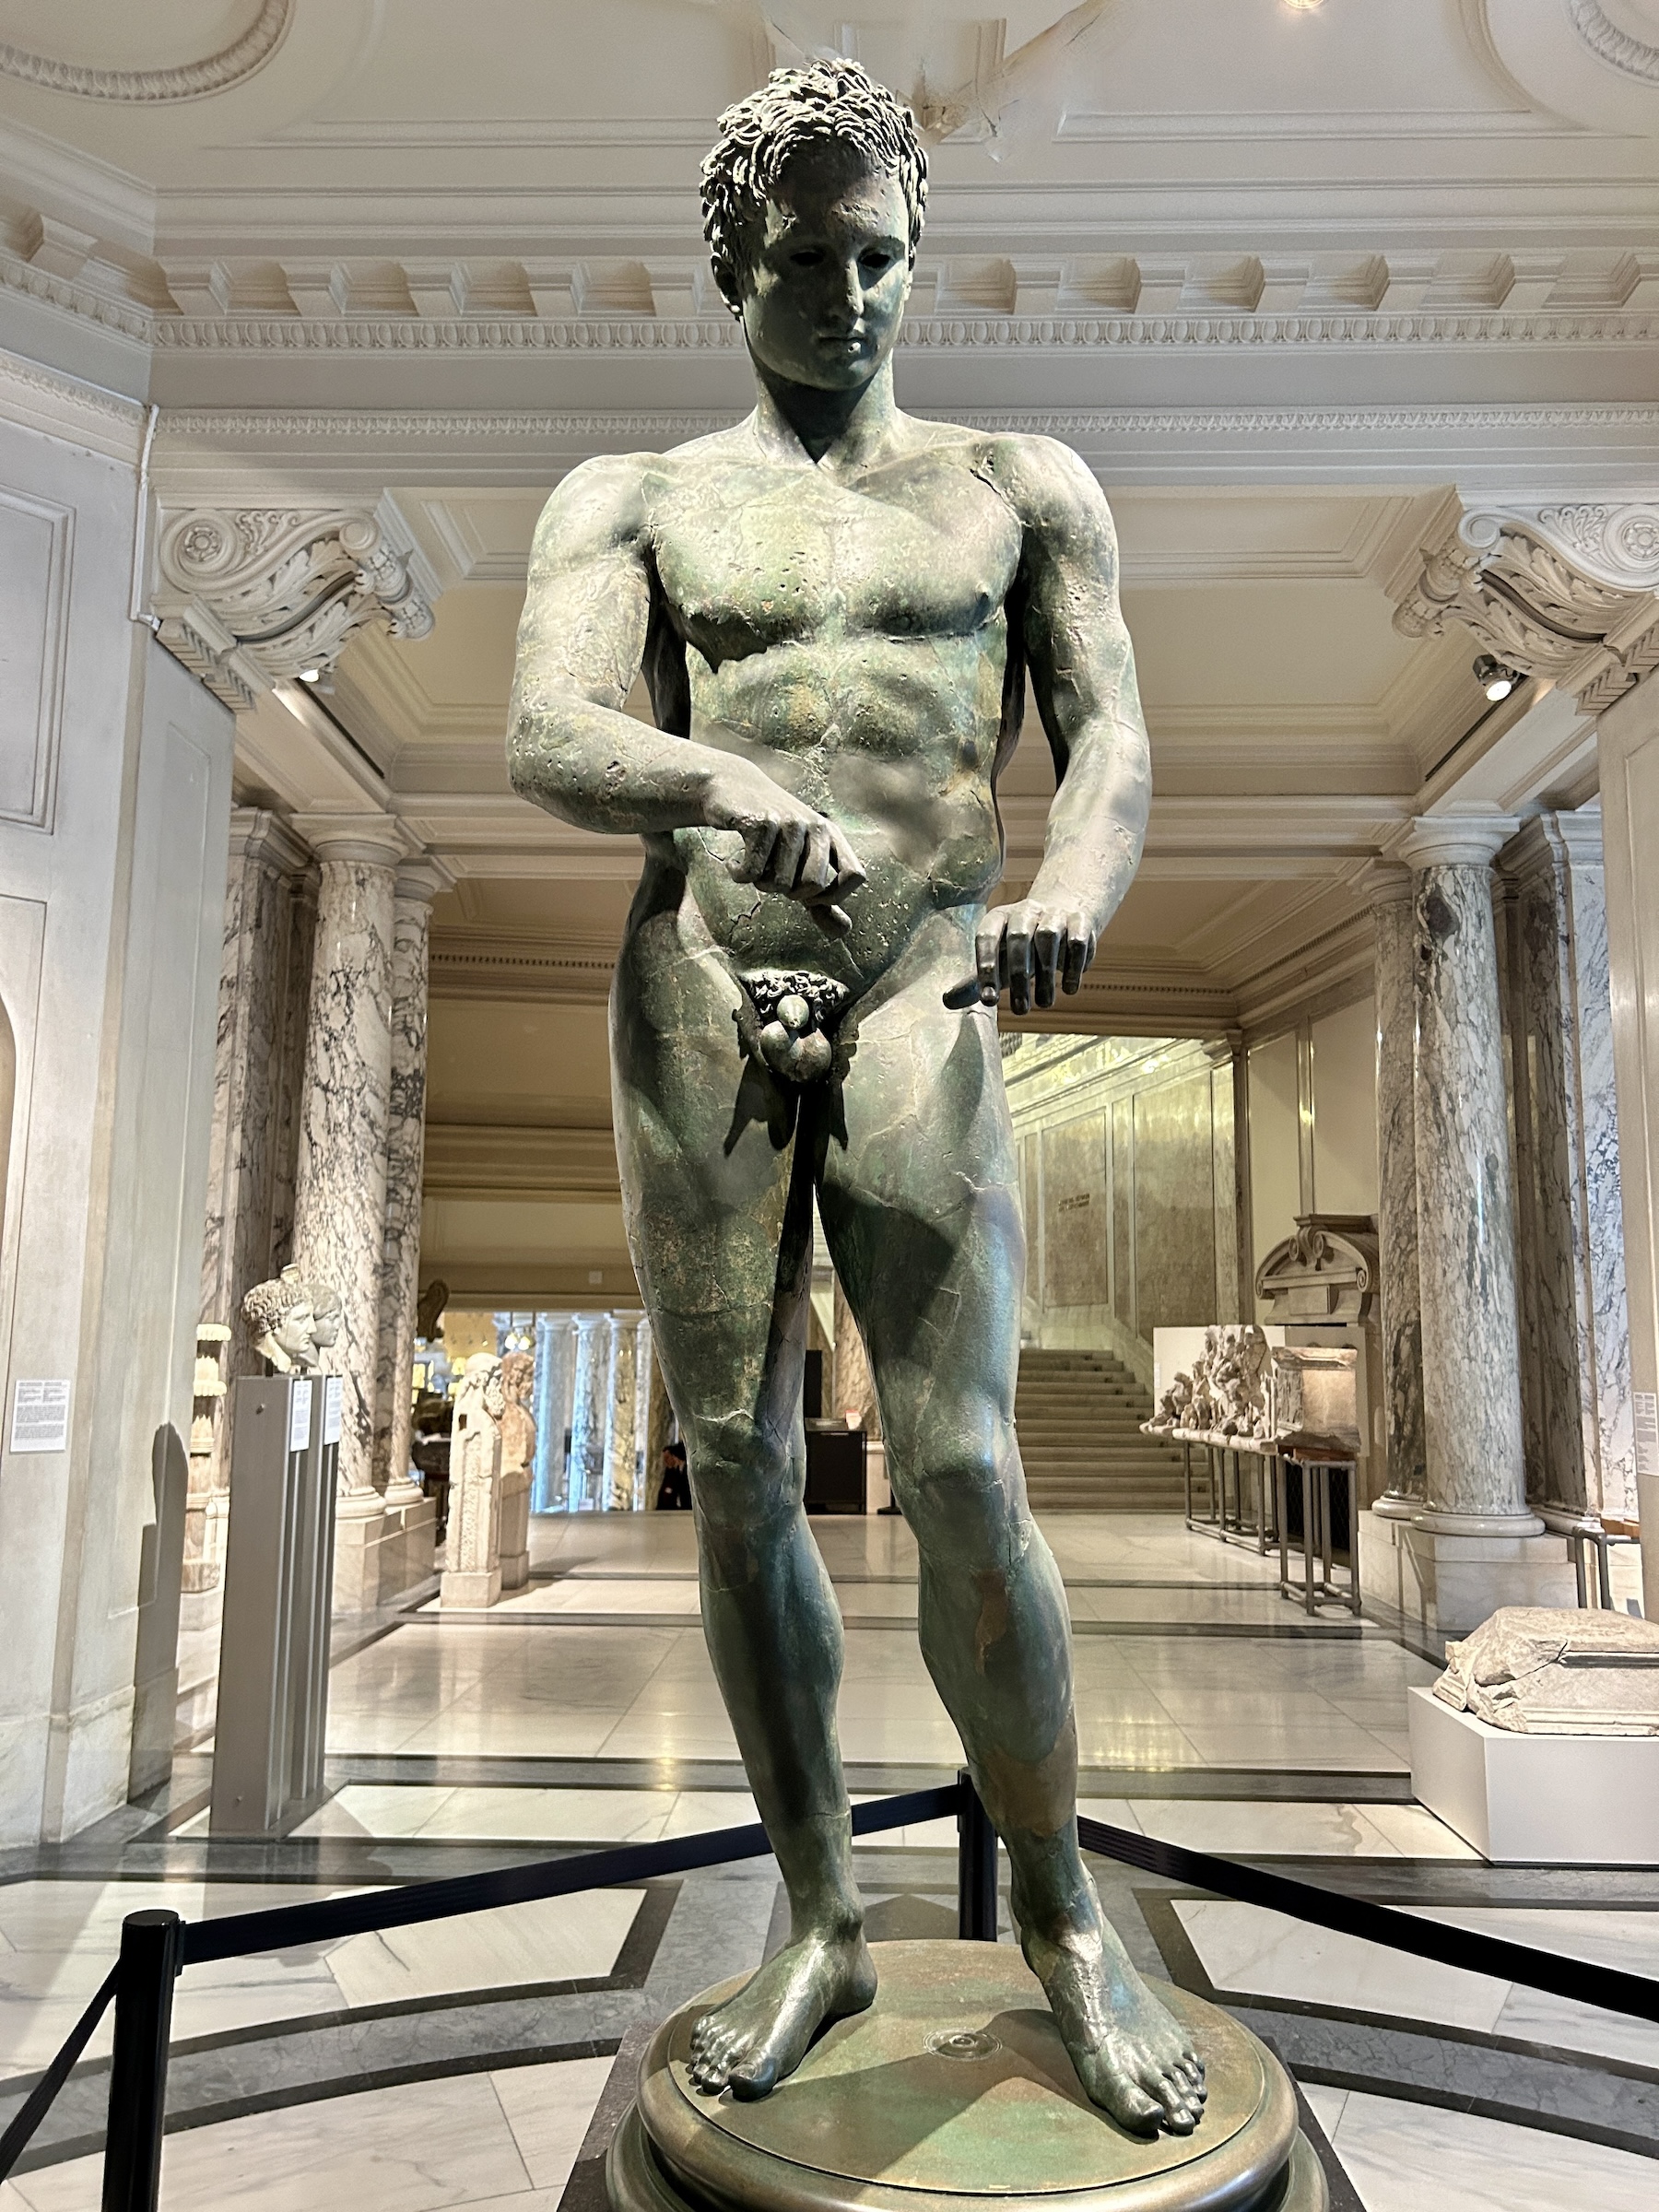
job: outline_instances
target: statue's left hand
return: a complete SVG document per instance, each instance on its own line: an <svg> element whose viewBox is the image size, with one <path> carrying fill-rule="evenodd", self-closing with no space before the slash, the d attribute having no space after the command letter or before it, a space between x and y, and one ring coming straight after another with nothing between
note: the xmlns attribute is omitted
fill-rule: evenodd
<svg viewBox="0 0 1659 2212"><path fill-rule="evenodd" d="M1056 983L1067 994L1076 994L1096 950L1096 935L1084 915L1048 900L1031 898L990 909L982 918L975 937L976 973L944 993L944 1005L958 1011L976 1004L994 1007L1006 991L1011 1013L1019 1014L1053 1006Z"/></svg>

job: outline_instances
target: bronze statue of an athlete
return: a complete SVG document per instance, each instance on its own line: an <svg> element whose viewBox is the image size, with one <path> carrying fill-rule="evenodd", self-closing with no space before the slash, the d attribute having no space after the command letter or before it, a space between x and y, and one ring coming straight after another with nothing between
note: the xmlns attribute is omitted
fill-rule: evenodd
<svg viewBox="0 0 1659 2212"><path fill-rule="evenodd" d="M1206 2095L1194 2048L1132 1968L1078 1858L1068 1611L1053 1559L1030 1514L1013 1420L1024 1245L994 1010L1005 991L1015 1012L1074 990L1137 865L1148 806L1148 755L1106 503L1087 468L1053 441L921 422L897 409L890 369L921 233L926 165L908 111L849 61L783 72L724 115L702 179L714 276L743 328L758 382L757 408L741 425L668 453L590 460L551 498L535 534L508 742L516 791L578 826L641 837L647 852L610 1002L617 1138L631 1246L668 1391L690 1453L707 1641L793 1910L791 1941L698 2030L692 2066L704 2088L759 2098L797 2065L817 2029L873 2001L835 1719L842 1645L838 1608L803 1512L802 1384L814 1199L876 1377L895 1494L919 1542L921 1645L1012 1864L1012 1912L1087 2093L1129 2127L1194 2128ZM995 780L1017 743L1029 675L1060 777L1040 870L1026 899L985 910L1004 863ZM621 711L642 666L657 729Z"/></svg>

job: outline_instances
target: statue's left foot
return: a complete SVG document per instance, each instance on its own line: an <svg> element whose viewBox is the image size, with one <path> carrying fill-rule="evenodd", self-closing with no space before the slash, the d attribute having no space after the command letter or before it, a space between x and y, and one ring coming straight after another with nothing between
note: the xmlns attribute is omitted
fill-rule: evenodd
<svg viewBox="0 0 1659 2212"><path fill-rule="evenodd" d="M825 2022L866 2009L876 1996L877 1972L861 1932L856 1928L844 1933L810 1935L791 1943L759 1969L741 1991L699 2021L693 2031L688 2070L697 2088L713 2095L727 2088L739 2100L763 2098L800 2064L815 2034Z"/></svg>
<svg viewBox="0 0 1659 2212"><path fill-rule="evenodd" d="M1028 1962L1042 1983L1057 2027L1087 2095L1125 2126L1142 2134L1163 2127L1172 2134L1191 2134L1202 2116L1206 2095L1203 2064L1185 2030L1147 1987L1097 1908L1089 1918L1050 1936L1025 1935L1023 1947Z"/></svg>

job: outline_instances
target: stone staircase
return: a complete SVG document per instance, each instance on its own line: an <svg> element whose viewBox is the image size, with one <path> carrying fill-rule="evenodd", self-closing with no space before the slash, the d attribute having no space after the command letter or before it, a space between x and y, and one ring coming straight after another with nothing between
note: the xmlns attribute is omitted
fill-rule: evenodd
<svg viewBox="0 0 1659 2212"><path fill-rule="evenodd" d="M1181 1448L1140 1434L1138 1424L1151 1415L1151 1399L1130 1371L1104 1351L1047 1351L1026 1347L1020 1357L1015 1417L1031 1506L1038 1512L1182 1512L1183 1502Z"/></svg>

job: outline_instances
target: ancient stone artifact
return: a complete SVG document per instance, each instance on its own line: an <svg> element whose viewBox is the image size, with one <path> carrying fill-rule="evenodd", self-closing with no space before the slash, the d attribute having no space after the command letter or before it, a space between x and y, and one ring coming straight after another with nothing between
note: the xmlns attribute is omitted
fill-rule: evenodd
<svg viewBox="0 0 1659 2212"><path fill-rule="evenodd" d="M1494 1614L1471 1635L1446 1646L1447 1669L1433 1686L1435 1698L1495 1727L1516 1733L1563 1735L1646 1735L1659 1734L1659 1624L1606 1610L1504 1607Z"/></svg>
<svg viewBox="0 0 1659 2212"><path fill-rule="evenodd" d="M514 1351L503 1356L500 1366L502 1393L500 1550L501 1589L522 1588L529 1580L529 1508L537 1430L531 1406L535 1380L535 1358L529 1351Z"/></svg>
<svg viewBox="0 0 1659 2212"><path fill-rule="evenodd" d="M484 1352L466 1359L454 1398L450 1451L450 1483L445 1564L441 1581L440 1606L476 1609L494 1605L501 1591L500 1538L503 1444L502 1425L508 1404L500 1358Z"/></svg>
<svg viewBox="0 0 1659 2212"><path fill-rule="evenodd" d="M276 1277L254 1286L244 1297L241 1314L254 1337L254 1348L279 1372L312 1376L323 1372L322 1354L336 1341L341 1321L340 1295L328 1285L307 1282L297 1266L289 1265Z"/></svg>
<svg viewBox="0 0 1659 2212"><path fill-rule="evenodd" d="M1148 756L1107 505L1088 468L1052 440L914 420L897 408L890 369L923 226L926 163L909 112L850 61L782 72L725 115L702 176L714 276L741 325L757 375L757 408L742 424L667 453L594 459L571 474L546 507L531 559L508 746L515 789L572 824L643 839L646 857L612 989L614 1116L631 1249L696 1493L707 1641L794 1910L789 1943L696 2023L685 2061L700 2091L757 2100L800 2065L819 2026L871 2006L877 1974L865 1940L835 1724L841 1623L802 1509L801 1399L814 1203L875 1374L894 1491L920 1541L922 1642L1011 1862L1013 1913L1083 2091L1131 2130L1194 2130L1206 2095L1194 2035L1144 1983L1106 1920L1077 1851L1071 1648L1062 1582L1028 1508L1012 1421L1024 1249L994 1008L1046 1007L1077 985L1137 866L1148 807ZM995 777L1018 741L1029 680L1060 776L1041 869L1025 898L986 907L1003 866ZM621 710L641 667L655 708L654 731Z"/></svg>

